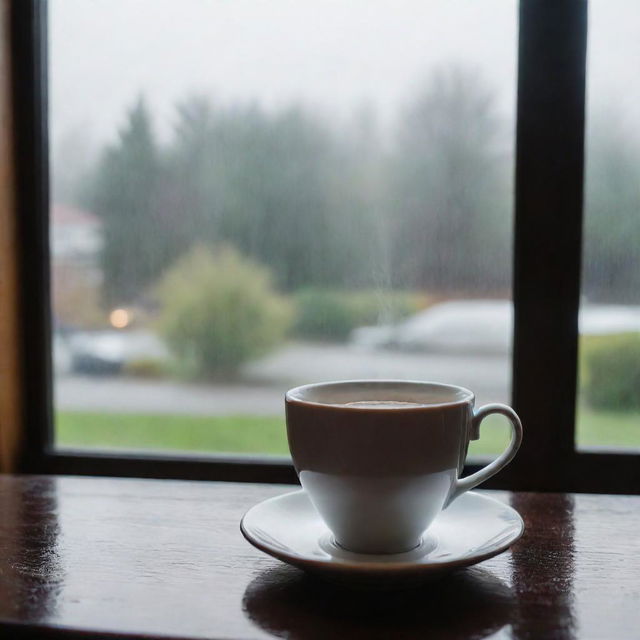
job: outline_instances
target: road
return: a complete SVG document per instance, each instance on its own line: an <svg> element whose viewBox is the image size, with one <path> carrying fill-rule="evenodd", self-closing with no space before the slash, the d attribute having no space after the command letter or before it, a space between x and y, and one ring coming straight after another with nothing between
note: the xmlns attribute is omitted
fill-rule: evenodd
<svg viewBox="0 0 640 640"><path fill-rule="evenodd" d="M54 382L56 409L84 411L208 415L250 414L265 415L280 415L283 411L283 394L290 387L305 383L336 379L373 378L397 378L440 381L468 387L476 393L478 404L492 401L509 402L510 361L504 356L463 356L369 350L343 345L292 344L244 368L240 382L225 384L193 384L164 380L144 380L121 377L58 376Z"/></svg>

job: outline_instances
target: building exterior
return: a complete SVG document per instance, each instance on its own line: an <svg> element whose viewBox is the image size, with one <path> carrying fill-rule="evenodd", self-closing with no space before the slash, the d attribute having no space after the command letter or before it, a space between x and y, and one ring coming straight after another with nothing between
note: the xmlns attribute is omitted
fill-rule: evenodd
<svg viewBox="0 0 640 640"><path fill-rule="evenodd" d="M102 281L102 272L100 264L100 254L103 242L101 221L92 213L63 204L53 204L50 211L50 237L52 304L54 327L89 328L104 324L106 317L100 306L100 289Z"/></svg>

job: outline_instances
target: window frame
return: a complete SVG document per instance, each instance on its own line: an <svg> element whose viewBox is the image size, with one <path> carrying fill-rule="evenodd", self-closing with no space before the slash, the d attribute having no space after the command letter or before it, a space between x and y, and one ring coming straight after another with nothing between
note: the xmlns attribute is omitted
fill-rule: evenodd
<svg viewBox="0 0 640 640"><path fill-rule="evenodd" d="M501 489L625 493L640 493L640 453L580 451L574 445L577 384L578 324L581 273L587 26L588 0L520 0L519 13L513 278L514 338L512 369L512 403L525 425L525 440L514 462L484 486ZM25 448L18 467L23 472L292 483L298 481L289 459L231 455L190 456L60 451L53 448L53 424L48 219L47 0L14 0L11 4L11 47L16 143L17 221L19 227L23 374ZM478 470L479 465L468 464L468 471Z"/></svg>

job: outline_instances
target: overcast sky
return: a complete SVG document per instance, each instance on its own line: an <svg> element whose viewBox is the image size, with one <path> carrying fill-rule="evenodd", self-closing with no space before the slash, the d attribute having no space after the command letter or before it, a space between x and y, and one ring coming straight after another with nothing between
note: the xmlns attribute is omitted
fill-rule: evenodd
<svg viewBox="0 0 640 640"><path fill-rule="evenodd" d="M171 128L174 103L190 93L205 93L222 102L258 101L268 109L300 101L327 114L345 117L364 104L372 105L383 125L392 123L398 108L406 102L433 66L451 62L470 64L494 87L499 108L510 118L515 104L517 0L50 0L50 63L52 140L71 130L83 130L95 144L110 138L123 117L124 110L142 92L155 113L157 129L166 137ZM639 125L640 89L636 71L640 60L640 2L636 0L591 0L591 14L589 91L631 113Z"/></svg>
<svg viewBox="0 0 640 640"><path fill-rule="evenodd" d="M91 127L99 139L111 133L136 95L142 91L156 112L159 127L166 132L175 102L191 92L203 92L223 102L257 100L268 108L301 101L316 109L345 116L366 102L375 108L382 121L387 122L433 65L453 61L471 64L500 92L501 107L510 112L514 103L516 28L515 0L222 0L55 0L51 1L51 108L54 133L79 125Z"/></svg>

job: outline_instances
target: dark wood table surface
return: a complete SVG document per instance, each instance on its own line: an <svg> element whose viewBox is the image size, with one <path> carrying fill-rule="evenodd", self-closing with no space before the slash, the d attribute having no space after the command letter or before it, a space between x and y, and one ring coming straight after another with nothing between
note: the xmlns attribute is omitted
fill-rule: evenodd
<svg viewBox="0 0 640 640"><path fill-rule="evenodd" d="M640 497L488 492L516 508L526 521L526 534L510 551L470 569L459 570L437 582L416 589L386 593L349 591L314 579L255 550L240 535L238 523L245 510L264 498L292 489L286 486L68 477L0 476L0 638L119 637L236 638L515 638L631 640L640 637Z"/></svg>

